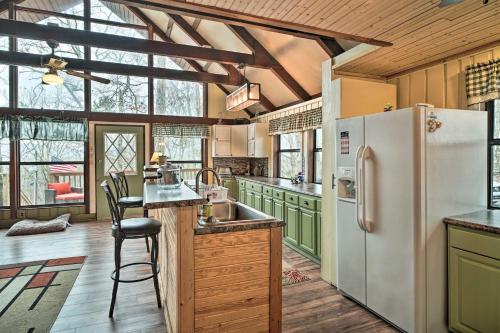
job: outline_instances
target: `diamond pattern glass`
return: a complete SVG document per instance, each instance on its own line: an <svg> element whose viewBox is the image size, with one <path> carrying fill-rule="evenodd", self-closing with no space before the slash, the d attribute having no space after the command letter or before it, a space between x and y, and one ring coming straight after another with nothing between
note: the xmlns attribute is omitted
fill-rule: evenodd
<svg viewBox="0 0 500 333"><path fill-rule="evenodd" d="M105 139L104 162L104 175L108 176L110 172L123 172L128 175L137 175L137 153L136 134L132 133L117 133L107 132L103 134Z"/></svg>

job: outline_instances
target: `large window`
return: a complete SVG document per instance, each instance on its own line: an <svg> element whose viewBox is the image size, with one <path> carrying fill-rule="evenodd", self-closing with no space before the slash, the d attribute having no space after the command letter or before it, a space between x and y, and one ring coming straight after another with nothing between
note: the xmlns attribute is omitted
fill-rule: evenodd
<svg viewBox="0 0 500 333"><path fill-rule="evenodd" d="M302 133L298 132L296 133L292 133L279 135L279 170L278 177L283 178L291 178L295 176L300 172L303 172L302 163L302 154L301 150L302 144Z"/></svg>
<svg viewBox="0 0 500 333"><path fill-rule="evenodd" d="M0 64L0 107L9 107L9 66ZM8 37L0 36L0 51L9 51L9 41ZM6 13L2 13L0 16L1 19L8 19L8 15Z"/></svg>
<svg viewBox="0 0 500 333"><path fill-rule="evenodd" d="M496 208L500 208L500 100L496 100L487 103L487 109L489 113L489 128L488 139L489 145L488 149L489 171L489 206Z"/></svg>
<svg viewBox="0 0 500 333"><path fill-rule="evenodd" d="M10 145L8 139L1 139L0 142L0 207L8 207L10 204L9 182L10 176L9 178L10 172L9 166L10 156Z"/></svg>
<svg viewBox="0 0 500 333"><path fill-rule="evenodd" d="M84 142L53 141L31 140L21 140L19 144L20 154L19 172L20 176L20 202L21 206L36 206L40 205L82 203L84 202Z"/></svg>
<svg viewBox="0 0 500 333"><path fill-rule="evenodd" d="M167 137L155 137L154 143L155 145L155 150L164 153L172 163L181 166L185 170L183 173L183 177L188 179L193 177L197 170L202 169L203 157L203 140L199 138L189 138ZM192 172L187 172L187 170L192 170Z"/></svg>
<svg viewBox="0 0 500 333"><path fill-rule="evenodd" d="M313 142L313 167L314 173L313 178L315 183L321 184L322 182L322 129L315 129L313 135L314 135Z"/></svg>

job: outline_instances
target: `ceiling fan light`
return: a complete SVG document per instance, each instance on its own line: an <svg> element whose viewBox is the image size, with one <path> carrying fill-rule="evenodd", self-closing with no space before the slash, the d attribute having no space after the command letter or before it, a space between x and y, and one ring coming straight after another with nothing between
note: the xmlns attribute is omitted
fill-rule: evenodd
<svg viewBox="0 0 500 333"><path fill-rule="evenodd" d="M58 75L57 70L53 69L50 69L47 73L43 75L42 79L43 83L50 85L59 85L63 83L64 79Z"/></svg>

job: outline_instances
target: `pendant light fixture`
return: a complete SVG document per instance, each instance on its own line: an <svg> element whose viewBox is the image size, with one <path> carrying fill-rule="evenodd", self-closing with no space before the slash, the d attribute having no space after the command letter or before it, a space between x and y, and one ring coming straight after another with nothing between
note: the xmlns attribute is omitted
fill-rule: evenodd
<svg viewBox="0 0 500 333"><path fill-rule="evenodd" d="M260 83L242 82L243 85L230 94L226 98L226 111L239 111L244 109L256 103L260 102ZM245 81L245 64L241 64L237 67L240 71L243 70L242 81Z"/></svg>

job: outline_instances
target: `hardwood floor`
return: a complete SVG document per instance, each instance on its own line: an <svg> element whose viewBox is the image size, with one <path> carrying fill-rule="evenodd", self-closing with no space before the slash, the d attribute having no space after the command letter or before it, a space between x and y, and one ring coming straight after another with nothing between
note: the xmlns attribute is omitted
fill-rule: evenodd
<svg viewBox="0 0 500 333"><path fill-rule="evenodd" d="M163 315L161 310L157 308L152 280L131 284L123 284L119 286L114 320L107 317L111 297L112 281L109 276L113 268L113 240L108 222L76 223L65 232L39 235L12 237L4 237L5 230L0 230L0 265L43 259L86 255L87 259L51 331L55 333L80 333L85 332L100 333L109 332L148 333L165 332ZM358 305L342 296L332 287L320 279L319 266L284 246L283 259L286 264L308 274L311 280L294 285L283 287L283 332L396 332L391 327ZM123 262L144 261L148 259L143 239L125 241L122 256ZM130 271L122 271L123 278L130 278L148 274L150 269L130 268Z"/></svg>

